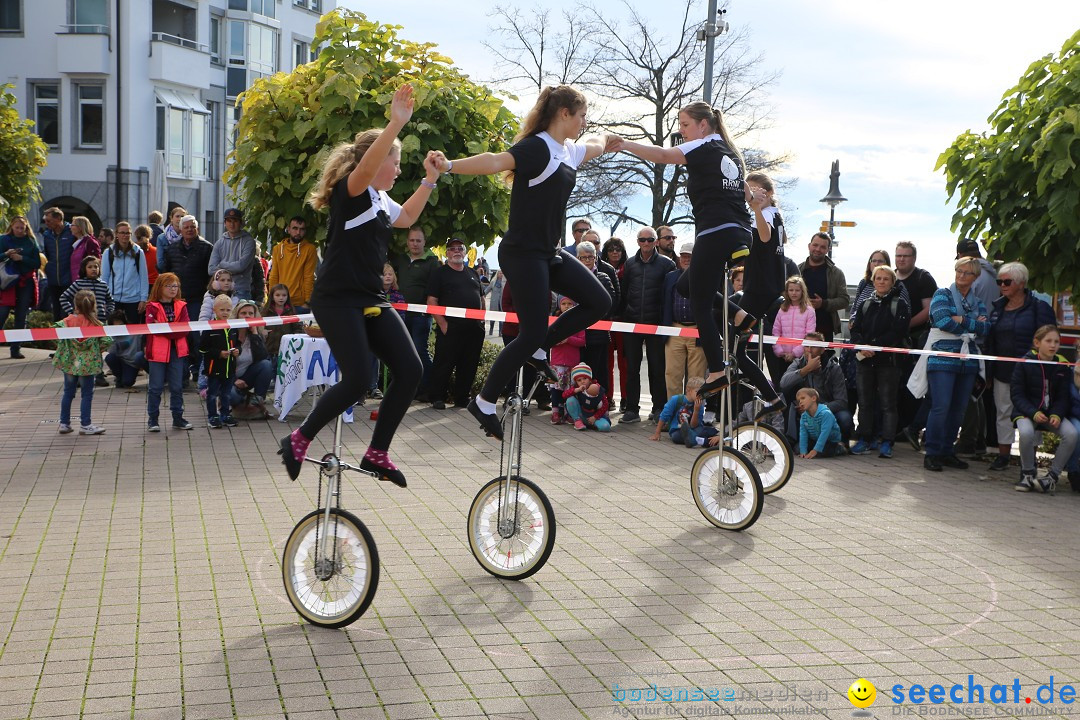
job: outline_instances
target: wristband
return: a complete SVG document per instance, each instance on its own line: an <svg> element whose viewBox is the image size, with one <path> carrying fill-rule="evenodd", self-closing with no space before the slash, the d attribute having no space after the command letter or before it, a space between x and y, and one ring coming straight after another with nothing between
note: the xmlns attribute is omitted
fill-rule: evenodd
<svg viewBox="0 0 1080 720"><path fill-rule="evenodd" d="M437 187L435 182L430 182L425 178L421 180L421 185L426 188L433 190Z"/></svg>
<svg viewBox="0 0 1080 720"><path fill-rule="evenodd" d="M452 160L448 160L448 166L447 170L442 174L449 174L452 172L453 162Z"/></svg>

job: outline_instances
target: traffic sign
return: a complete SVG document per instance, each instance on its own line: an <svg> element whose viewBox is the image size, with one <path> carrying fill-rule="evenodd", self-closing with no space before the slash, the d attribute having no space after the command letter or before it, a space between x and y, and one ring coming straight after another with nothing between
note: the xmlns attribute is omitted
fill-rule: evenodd
<svg viewBox="0 0 1080 720"><path fill-rule="evenodd" d="M856 221L836 221L832 223L832 227L856 227ZM820 231L827 232L830 228L830 223L827 221L822 221Z"/></svg>

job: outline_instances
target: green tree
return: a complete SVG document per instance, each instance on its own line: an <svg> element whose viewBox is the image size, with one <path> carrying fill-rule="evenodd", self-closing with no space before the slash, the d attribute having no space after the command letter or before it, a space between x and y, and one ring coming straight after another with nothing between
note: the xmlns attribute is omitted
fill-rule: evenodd
<svg viewBox="0 0 1080 720"><path fill-rule="evenodd" d="M4 160L0 167L0 212L3 216L26 215L32 202L40 199L38 176L47 163L48 153L47 146L33 130L34 122L21 117L16 107L16 98L10 90L15 86L10 84L0 85L0 155Z"/></svg>
<svg viewBox="0 0 1080 720"><path fill-rule="evenodd" d="M517 129L517 118L486 87L473 83L430 43L413 43L397 36L400 26L380 24L357 12L339 8L318 22L314 44L323 46L318 59L291 72L260 79L239 98L242 108L235 144L224 179L254 229L282 237L289 218L297 214L305 216L318 244L326 239L326 223L304 201L317 180L327 153L335 144L351 140L357 132L386 125L392 93L405 81L414 85L416 105L411 121L402 132L402 172L391 194L401 202L416 188L423 175L422 161L428 149L443 150L449 158L505 149ZM419 222L434 244L443 245L452 235L486 247L505 231L509 206L509 189L500 177L489 176L442 178ZM404 250L404 233L395 234L395 249Z"/></svg>
<svg viewBox="0 0 1080 720"><path fill-rule="evenodd" d="M1001 103L988 120L993 131L979 134L964 132L939 157L935 170L944 167L949 198L958 197L958 210L953 216L952 229L967 237L982 237L990 255L1008 261L1022 261L1037 279L1039 290L1051 291L1080 289L1080 263L1074 262L1080 250L1080 30L1065 43L1058 56L1049 54L1031 64L1016 86L1006 92Z"/></svg>

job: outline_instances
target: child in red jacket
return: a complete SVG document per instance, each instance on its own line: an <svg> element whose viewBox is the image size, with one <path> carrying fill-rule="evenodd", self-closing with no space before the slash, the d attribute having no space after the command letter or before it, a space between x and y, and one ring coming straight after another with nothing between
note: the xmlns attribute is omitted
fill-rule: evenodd
<svg viewBox="0 0 1080 720"><path fill-rule="evenodd" d="M194 426L183 417L183 403L182 384L186 359L189 353L187 331L147 335L145 346L145 357L149 367L148 392L147 396L148 432L161 432L158 421L161 396L167 379L170 389L170 408L173 418L173 429L190 430ZM175 273L161 273L155 281L146 306L146 323L187 322L189 318L187 307L180 294L180 281Z"/></svg>

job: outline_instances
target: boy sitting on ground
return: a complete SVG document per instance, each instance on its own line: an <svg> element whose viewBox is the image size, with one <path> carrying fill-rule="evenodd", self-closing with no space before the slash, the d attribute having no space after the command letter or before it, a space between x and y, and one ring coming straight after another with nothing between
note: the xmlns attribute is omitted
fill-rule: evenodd
<svg viewBox="0 0 1080 720"><path fill-rule="evenodd" d="M811 388L802 388L796 394L796 401L801 412L799 435L799 454L801 458L830 457L846 454L841 441L841 432L835 417L827 405L818 403L819 397L817 391Z"/></svg>

